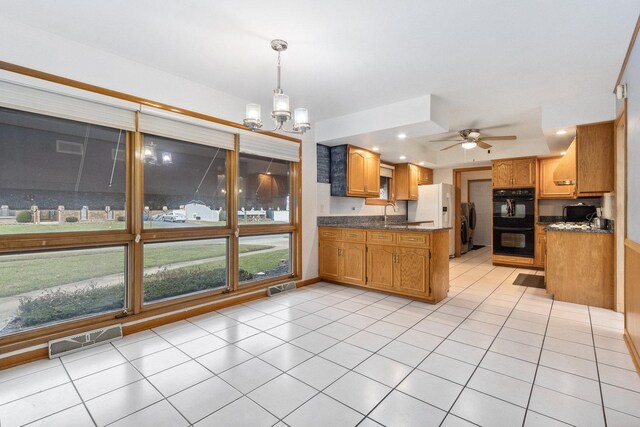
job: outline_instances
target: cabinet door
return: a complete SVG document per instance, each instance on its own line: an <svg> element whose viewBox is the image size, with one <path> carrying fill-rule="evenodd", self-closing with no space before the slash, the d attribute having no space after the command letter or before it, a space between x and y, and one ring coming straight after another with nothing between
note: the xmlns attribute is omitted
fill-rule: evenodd
<svg viewBox="0 0 640 427"><path fill-rule="evenodd" d="M367 285L372 287L389 290L393 290L394 274L395 246L373 245L369 245L367 252Z"/></svg>
<svg viewBox="0 0 640 427"><path fill-rule="evenodd" d="M421 185L426 185L433 184L433 170L428 168L420 167L419 170L419 175L418 184Z"/></svg>
<svg viewBox="0 0 640 427"><path fill-rule="evenodd" d="M535 159L517 159L513 160L512 169L513 187L535 187Z"/></svg>
<svg viewBox="0 0 640 427"><path fill-rule="evenodd" d="M419 171L417 166L413 164L409 164L409 198L412 200L418 200L418 187Z"/></svg>
<svg viewBox="0 0 640 427"><path fill-rule="evenodd" d="M614 146L613 135L614 133L613 122L605 122L591 125L578 126L576 139L577 143L577 177L576 179L578 195L597 195L614 190Z"/></svg>
<svg viewBox="0 0 640 427"><path fill-rule="evenodd" d="M492 184L494 188L506 188L512 185L512 160L497 160L492 162Z"/></svg>
<svg viewBox="0 0 640 427"><path fill-rule="evenodd" d="M341 281L352 284L363 285L365 284L365 264L366 260L365 249L365 244L361 243L348 243L346 242L342 244L342 249L340 258L341 270Z"/></svg>
<svg viewBox="0 0 640 427"><path fill-rule="evenodd" d="M368 152L357 148L349 147L348 151L347 178L347 193L351 195L359 195L364 196L366 192L365 187L365 173L367 165L367 156Z"/></svg>
<svg viewBox="0 0 640 427"><path fill-rule="evenodd" d="M332 280L339 280L340 274L340 262L341 244L337 242L329 240L321 240L319 246L319 275L320 277Z"/></svg>
<svg viewBox="0 0 640 427"><path fill-rule="evenodd" d="M428 297L430 293L429 286L429 269L430 265L429 250L422 249L404 248L396 248L396 256L394 284L397 290L405 293Z"/></svg>
<svg viewBox="0 0 640 427"><path fill-rule="evenodd" d="M369 194L373 197L379 197L380 189L380 159L379 155L375 153L367 152L367 155L365 159L365 174L364 191Z"/></svg>
<svg viewBox="0 0 640 427"><path fill-rule="evenodd" d="M554 172L562 160L562 157L556 157L554 158L549 158L539 159L539 181L538 186L540 199L547 199L560 198L564 199L573 197L575 193L575 185L563 185L559 186L554 183Z"/></svg>

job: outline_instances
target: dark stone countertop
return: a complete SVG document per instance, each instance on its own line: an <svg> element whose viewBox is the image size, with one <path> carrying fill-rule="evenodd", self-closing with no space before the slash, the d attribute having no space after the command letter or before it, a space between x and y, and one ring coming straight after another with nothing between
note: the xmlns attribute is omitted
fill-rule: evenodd
<svg viewBox="0 0 640 427"><path fill-rule="evenodd" d="M373 222L369 223L354 223L350 224L340 223L327 223L319 225L319 227L349 228L385 230L396 231L426 232L432 232L442 230L450 230L450 227L436 227L430 224L420 223L407 224L389 223L386 225L382 222Z"/></svg>
<svg viewBox="0 0 640 427"><path fill-rule="evenodd" d="M596 228L582 229L566 229L552 226L548 226L543 229L548 232L550 231L565 232L590 233L608 234L612 234L615 232L610 229L600 229Z"/></svg>

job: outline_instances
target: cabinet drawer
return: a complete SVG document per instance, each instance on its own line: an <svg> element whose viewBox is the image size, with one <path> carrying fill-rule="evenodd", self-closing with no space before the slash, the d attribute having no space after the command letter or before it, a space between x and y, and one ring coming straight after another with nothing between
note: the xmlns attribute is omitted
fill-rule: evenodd
<svg viewBox="0 0 640 427"><path fill-rule="evenodd" d="M347 230L342 230L342 239L343 241L354 242L359 242L364 243L366 240L366 232L363 230L345 229Z"/></svg>
<svg viewBox="0 0 640 427"><path fill-rule="evenodd" d="M391 244L395 243L395 233L387 231L367 231L367 243L380 244Z"/></svg>
<svg viewBox="0 0 640 427"><path fill-rule="evenodd" d="M342 234L342 230L338 229L328 228L320 228L319 231L319 239L322 240L341 240Z"/></svg>
<svg viewBox="0 0 640 427"><path fill-rule="evenodd" d="M428 247L430 243L430 234L426 233L396 233L396 240L398 245L411 246Z"/></svg>

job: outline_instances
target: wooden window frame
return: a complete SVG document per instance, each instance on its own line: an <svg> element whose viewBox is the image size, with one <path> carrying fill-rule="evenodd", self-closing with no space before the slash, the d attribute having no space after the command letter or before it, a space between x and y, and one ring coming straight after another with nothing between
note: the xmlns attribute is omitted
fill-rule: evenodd
<svg viewBox="0 0 640 427"><path fill-rule="evenodd" d="M143 180L144 168L143 133L126 131L126 203L127 217L125 230L48 233L8 235L0 241L0 255L36 251L66 249L79 249L100 246L127 246L127 303L128 315L123 318L116 317L121 311L111 312L27 330L0 337L0 356L7 353L25 351L28 347L42 345L50 340L93 329L121 323L126 334L135 332L260 297L264 295L256 292L271 285L301 279L302 264L301 255L302 238L301 231L302 220L301 139L264 131L265 135L300 143L300 162L291 162L291 202L291 224L238 226L237 215L227 215L227 227L196 227L187 229L143 230L144 193ZM143 243L188 240L228 237L228 272L230 291L220 289L192 294L142 305ZM291 233L291 275L275 277L238 287L238 240L240 236ZM246 130L243 125L207 115L77 81L6 62L0 60L0 69L31 77L189 116L224 125L230 128ZM237 182L239 133L234 134L235 151L227 151L227 212L237 212ZM10 363L23 363L32 359L46 356L46 349L38 349L9 357Z"/></svg>

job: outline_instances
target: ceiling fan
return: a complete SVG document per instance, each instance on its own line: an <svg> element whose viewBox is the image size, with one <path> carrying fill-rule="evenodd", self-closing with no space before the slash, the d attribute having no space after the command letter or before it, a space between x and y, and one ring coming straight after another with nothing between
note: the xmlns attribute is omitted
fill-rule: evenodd
<svg viewBox="0 0 640 427"><path fill-rule="evenodd" d="M459 145L464 149L471 149L477 146L484 149L489 149L493 146L484 141L494 141L515 140L518 138L514 135L504 136L481 136L480 129L463 129L456 134L463 140L455 139L447 139L433 140L428 142L457 141L457 143L442 149L439 151L444 151L455 147Z"/></svg>

